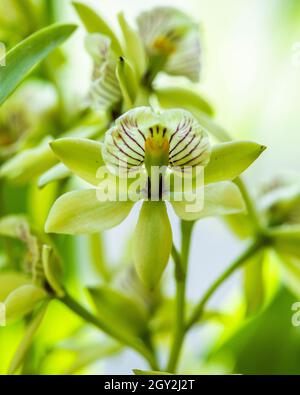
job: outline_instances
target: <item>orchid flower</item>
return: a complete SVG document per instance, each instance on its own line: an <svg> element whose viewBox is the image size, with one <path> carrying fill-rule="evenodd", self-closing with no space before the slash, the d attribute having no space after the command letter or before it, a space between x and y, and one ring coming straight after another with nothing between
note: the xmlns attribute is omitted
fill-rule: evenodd
<svg viewBox="0 0 300 395"><path fill-rule="evenodd" d="M244 203L238 187L228 180L233 179L252 163L264 148L254 143L245 142L221 144L212 148L207 133L189 112L175 109L160 112L156 112L147 107L140 107L129 111L115 121L114 125L106 133L104 143L81 139L60 139L50 143L52 149L61 161L74 173L95 187L91 189L85 189L64 194L53 205L46 224L46 232L76 234L94 233L111 228L121 223L129 214L134 204L139 200L143 201L135 233L134 259L137 271L142 281L152 288L157 284L168 262L172 246L172 231L166 205L166 201L171 204L176 214L183 220L193 221L209 216L231 214L244 211ZM186 195L182 189L182 183L177 182L180 175L192 178ZM195 169L200 166L204 171L204 186L195 177ZM162 169L156 183L152 183L152 170L157 167ZM239 162L234 164L237 154L241 156ZM137 193L133 194L136 198L131 197L132 188ZM204 197L204 201L198 199L199 194ZM132 177L139 174L138 181ZM107 187L110 191L106 196Z"/></svg>

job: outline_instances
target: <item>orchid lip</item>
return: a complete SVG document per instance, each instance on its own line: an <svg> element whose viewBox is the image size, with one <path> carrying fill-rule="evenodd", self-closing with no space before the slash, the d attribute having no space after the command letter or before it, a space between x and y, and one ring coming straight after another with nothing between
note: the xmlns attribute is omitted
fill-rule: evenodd
<svg viewBox="0 0 300 395"><path fill-rule="evenodd" d="M171 169L180 168L183 172L186 167L204 166L209 162L211 148L208 137L205 131L188 111L180 110L169 110L158 113L147 107L139 107L129 111L116 120L115 124L106 134L103 149L103 155L105 162L117 171L122 169L126 172L132 172L137 171L142 167L146 168L149 174L151 166L167 166Z"/></svg>

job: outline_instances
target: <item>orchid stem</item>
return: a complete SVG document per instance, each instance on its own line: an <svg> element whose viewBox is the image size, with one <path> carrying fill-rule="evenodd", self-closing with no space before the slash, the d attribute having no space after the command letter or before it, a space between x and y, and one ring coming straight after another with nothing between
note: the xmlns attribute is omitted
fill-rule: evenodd
<svg viewBox="0 0 300 395"><path fill-rule="evenodd" d="M207 303L211 297L215 292L230 276L232 274L238 269L245 263L246 263L248 259L256 253L262 248L266 245L266 240L260 238L253 241L253 243L230 265L215 281L206 292L195 308L194 312L188 322L186 328L187 332L195 323L199 321L203 313Z"/></svg>
<svg viewBox="0 0 300 395"><path fill-rule="evenodd" d="M167 368L167 371L174 374L176 371L185 336L185 316L186 294L186 279L188 262L190 247L192 233L194 222L182 221L181 224L181 230L182 240L181 253L180 257L177 251L173 246L172 254L175 264L176 295L176 311L173 341Z"/></svg>

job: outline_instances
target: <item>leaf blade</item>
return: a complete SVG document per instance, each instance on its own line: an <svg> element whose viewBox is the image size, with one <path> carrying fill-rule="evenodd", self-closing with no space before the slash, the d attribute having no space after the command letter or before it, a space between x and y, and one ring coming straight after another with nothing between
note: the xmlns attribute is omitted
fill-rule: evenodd
<svg viewBox="0 0 300 395"><path fill-rule="evenodd" d="M61 44L73 33L76 28L76 25L66 24L56 24L40 30L21 42L9 51L6 57L6 66L1 68L0 69L0 84L1 88L0 93L0 105L9 97L34 66L47 57L49 53ZM29 55L31 51L31 57Z"/></svg>

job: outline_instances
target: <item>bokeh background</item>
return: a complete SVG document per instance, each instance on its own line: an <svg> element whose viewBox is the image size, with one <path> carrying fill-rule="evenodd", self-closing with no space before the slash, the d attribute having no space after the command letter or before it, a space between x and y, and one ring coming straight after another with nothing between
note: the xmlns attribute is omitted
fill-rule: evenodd
<svg viewBox="0 0 300 395"><path fill-rule="evenodd" d="M262 185L283 172L300 173L300 2L296 0L164 0L163 5L177 6L200 22L203 53L201 80L199 90L214 106L218 122L236 138L253 140L266 145L268 149L256 163L246 172L245 178L254 197L259 193ZM274 296L263 312L241 325L239 318L243 309L241 298L243 291L242 273L237 273L218 291L209 304L209 309L226 311L231 314L230 323L212 322L195 328L187 338L181 366L184 371L191 373L300 373L300 328L293 327L291 305L300 300L300 296L280 284L274 285ZM62 373L72 358L72 352L84 348L86 354L93 362L74 371L81 373L109 374L129 374L132 368L146 368L145 363L131 351L126 351L102 360L93 361L88 346L94 343L108 345L108 339L89 328L82 328L79 320L58 303L54 303L40 331L27 368L40 373ZM209 285L244 248L244 243L233 236L224 222L218 219L206 219L196 225L192 244L191 263L188 281L188 293L190 300L197 300ZM78 32L66 45L70 66L65 73L65 81L72 105L76 105L85 95L88 87L91 65L83 47L84 31ZM61 241L69 263L66 269L74 289L80 285L94 284L98 281L90 261L85 236L74 239L66 237ZM89 2L116 26L116 14L121 9L131 21L141 10L162 4L160 0L148 0L144 2L137 0L95 0ZM112 265L127 259L124 255L129 236L135 225L137 207L126 221L105 235L105 247ZM12 327L0 328L0 373L5 373L9 361L23 333L23 324L19 323ZM61 20L79 21L65 0L65 8L60 16ZM9 203L12 212L21 211L29 202L19 202L16 190L11 190L17 198ZM172 270L165 272L166 292L171 295L173 291ZM175 240L179 240L178 223L171 213ZM272 273L277 271L276 262L271 262Z"/></svg>

